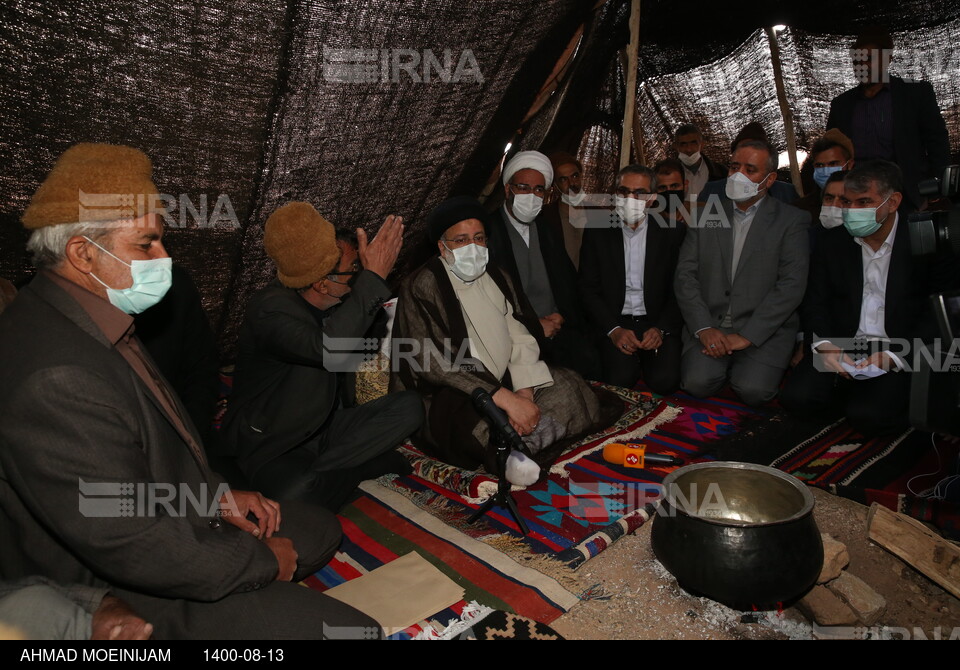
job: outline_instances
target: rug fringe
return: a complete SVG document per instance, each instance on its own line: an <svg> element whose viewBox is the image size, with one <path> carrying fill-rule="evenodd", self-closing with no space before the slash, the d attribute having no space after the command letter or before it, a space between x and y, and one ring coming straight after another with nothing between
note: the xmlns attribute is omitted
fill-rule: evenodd
<svg viewBox="0 0 960 670"><path fill-rule="evenodd" d="M569 591L574 592L580 587L579 581L575 574L574 570L551 555L534 553L530 548L520 537L504 534L499 534L478 539L487 545L508 556L515 561L554 579Z"/></svg>
<svg viewBox="0 0 960 670"><path fill-rule="evenodd" d="M670 405L664 405L656 415L633 431L625 433L612 435L588 450L579 452L569 459L556 462L551 468L551 474L555 474L565 478L569 478L569 473L566 468L567 465L602 449L609 443L641 439L660 426L676 419L683 411L681 407Z"/></svg>

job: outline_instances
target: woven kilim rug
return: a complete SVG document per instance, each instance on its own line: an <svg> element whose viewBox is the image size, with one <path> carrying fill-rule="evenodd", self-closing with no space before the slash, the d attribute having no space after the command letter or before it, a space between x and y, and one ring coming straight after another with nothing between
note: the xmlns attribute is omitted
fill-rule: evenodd
<svg viewBox="0 0 960 670"><path fill-rule="evenodd" d="M495 508L472 526L466 520L496 488L496 479L482 472L468 472L428 458L411 447L406 450L413 464L415 475L393 479L388 485L464 533L497 546L520 561L532 554L546 556L559 565L575 569L621 537L635 530L651 517L659 491L658 485L671 469L654 467L635 469L608 463L602 459L603 446L613 441L643 440L651 451L678 456L691 463L702 459L705 444L736 431L741 421L753 414L743 405L731 399L697 400L684 395L671 396L670 403L654 397L648 392L604 387L622 397L626 410L621 420L608 429L585 439L563 454L553 466L548 477L532 487L514 490L513 496L531 533L523 537L507 510ZM537 569L547 569L547 563Z"/></svg>
<svg viewBox="0 0 960 670"><path fill-rule="evenodd" d="M515 562L496 549L459 532L397 493L371 481L362 483L360 494L339 516L344 536L340 550L328 565L305 581L306 586L323 591L364 574L401 556L415 551L466 590L464 600L422 622L394 635L392 639L455 638L494 611L508 611L548 624L579 601L558 583L541 572Z"/></svg>
<svg viewBox="0 0 960 670"><path fill-rule="evenodd" d="M748 416L741 423L740 429L709 445L703 452L721 460L734 460L772 466L789 473L808 484L867 505L876 502L894 510L934 524L948 537L960 540L960 504L937 498L942 495L930 490L937 482L952 474L951 465L957 462L958 444L955 440L912 429L894 435L867 437L852 429L846 421L812 421L795 418L776 408L761 415Z"/></svg>

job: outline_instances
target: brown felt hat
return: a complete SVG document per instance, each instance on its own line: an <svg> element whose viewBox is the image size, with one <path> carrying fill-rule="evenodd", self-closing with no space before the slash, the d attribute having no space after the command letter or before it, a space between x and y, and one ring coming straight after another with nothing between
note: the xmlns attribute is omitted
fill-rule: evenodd
<svg viewBox="0 0 960 670"><path fill-rule="evenodd" d="M822 138L841 146L846 152L848 156L852 159L855 157L854 146L850 138L837 128L831 128L825 132Z"/></svg>
<svg viewBox="0 0 960 670"><path fill-rule="evenodd" d="M62 154L35 193L22 217L23 226L30 230L52 225L83 222L107 222L136 218L164 209L158 197L158 190L152 180L152 167L150 159L140 150L128 146L93 143L81 143L71 147Z"/></svg>
<svg viewBox="0 0 960 670"><path fill-rule="evenodd" d="M277 266L278 277L284 285L293 288L303 288L323 279L334 270L341 253L336 243L334 226L318 213L313 206L305 202L291 202L279 208L268 218L264 231L264 245L267 253Z"/></svg>

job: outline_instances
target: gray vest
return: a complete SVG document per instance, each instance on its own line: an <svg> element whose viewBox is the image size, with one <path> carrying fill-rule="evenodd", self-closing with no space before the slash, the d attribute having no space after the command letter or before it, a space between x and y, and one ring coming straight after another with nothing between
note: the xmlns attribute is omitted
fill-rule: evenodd
<svg viewBox="0 0 960 670"><path fill-rule="evenodd" d="M530 223L529 248L510 221L506 220L505 225L511 245L523 289L531 303L538 317L542 318L557 311L540 245L536 220Z"/></svg>

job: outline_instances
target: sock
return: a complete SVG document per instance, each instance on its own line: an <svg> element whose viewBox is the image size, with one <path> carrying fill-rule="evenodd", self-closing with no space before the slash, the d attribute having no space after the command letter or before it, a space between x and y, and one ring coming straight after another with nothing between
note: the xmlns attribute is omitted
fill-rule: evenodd
<svg viewBox="0 0 960 670"><path fill-rule="evenodd" d="M505 476L510 483L519 486L529 486L535 483L539 478L541 470L538 464L519 451L512 450L507 460Z"/></svg>

